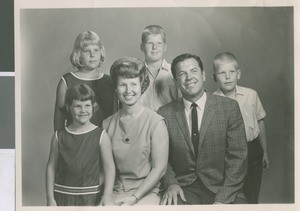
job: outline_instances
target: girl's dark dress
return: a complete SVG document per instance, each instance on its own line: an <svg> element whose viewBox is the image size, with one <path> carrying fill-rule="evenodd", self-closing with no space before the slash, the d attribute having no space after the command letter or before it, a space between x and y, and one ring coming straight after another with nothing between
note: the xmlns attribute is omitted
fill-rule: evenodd
<svg viewBox="0 0 300 211"><path fill-rule="evenodd" d="M77 76L72 72L70 72L63 75L62 78L67 88L70 88L78 84L84 84L89 85L95 94L97 104L98 104L99 108L93 115L91 122L97 126L101 127L103 120L114 113L114 112L118 110L118 99L112 82L111 77L105 74L101 74L98 78L94 79L84 79ZM66 115L66 119L67 121L66 126L70 125L72 122L72 118L70 115Z"/></svg>
<svg viewBox="0 0 300 211"><path fill-rule="evenodd" d="M94 206L99 204L100 200L100 189L99 185L100 169L100 145L101 135L103 130L96 126L90 130L83 133L74 133L65 128L57 132L57 136L59 152L58 165L57 173L55 179L54 194L56 202L58 206Z"/></svg>

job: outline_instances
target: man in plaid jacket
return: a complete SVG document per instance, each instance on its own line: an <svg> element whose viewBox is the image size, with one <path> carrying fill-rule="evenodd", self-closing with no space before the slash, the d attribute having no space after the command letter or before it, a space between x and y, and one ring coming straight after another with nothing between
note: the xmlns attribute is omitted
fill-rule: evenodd
<svg viewBox="0 0 300 211"><path fill-rule="evenodd" d="M237 102L233 100L219 96L208 94L204 89L203 84L205 80L205 74L201 60L198 56L189 54L182 54L173 60L171 68L175 82L182 92L183 98L181 98L161 107L158 111L167 121L170 142L169 153L169 162L167 171L162 180L165 191L162 199L161 204L214 204L247 203L241 190L247 167L247 145L244 125L241 113ZM195 107L197 112L192 111L192 107ZM195 134L195 124L198 128ZM195 142L193 135L197 137Z"/></svg>

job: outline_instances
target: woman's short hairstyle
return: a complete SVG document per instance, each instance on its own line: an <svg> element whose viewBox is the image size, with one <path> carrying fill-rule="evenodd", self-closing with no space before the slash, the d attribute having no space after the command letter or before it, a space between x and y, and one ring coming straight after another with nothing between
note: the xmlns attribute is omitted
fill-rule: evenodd
<svg viewBox="0 0 300 211"><path fill-rule="evenodd" d="M110 69L110 74L115 88L117 88L118 78L119 76L127 78L135 78L139 77L141 84L141 89L142 95L147 88L148 88L150 81L144 62L142 60L135 58L127 57L123 57L118 59L112 64L112 65Z"/></svg>
<svg viewBox="0 0 300 211"><path fill-rule="evenodd" d="M215 73L216 72L220 65L224 64L233 63L237 71L239 68L239 66L236 58L232 53L228 52L223 52L218 54L217 54L214 59L213 64L213 68Z"/></svg>
<svg viewBox="0 0 300 211"><path fill-rule="evenodd" d="M203 68L203 64L199 56L186 53L184 54L182 54L173 59L171 66L171 71L174 79L178 78L177 77L176 67L178 63L185 61L186 59L190 59L192 58L196 60L201 70L202 73L204 69Z"/></svg>
<svg viewBox="0 0 300 211"><path fill-rule="evenodd" d="M65 96L65 108L67 112L72 104L73 100L84 101L91 100L92 106L93 106L93 110L94 112L98 109L98 105L96 101L95 95L93 91L88 85L84 84L78 84L68 89Z"/></svg>
<svg viewBox="0 0 300 211"><path fill-rule="evenodd" d="M98 45L100 50L100 61L99 66L104 62L105 58L105 49L100 38L95 32L91 31L85 31L81 33L80 33L75 40L72 53L71 52L70 60L73 66L79 68L77 69L81 69L83 66L80 62L80 56L83 49L84 48L89 45Z"/></svg>
<svg viewBox="0 0 300 211"><path fill-rule="evenodd" d="M161 36L163 39L164 43L166 43L166 35L163 28L161 26L157 25L150 25L146 27L145 27L142 33L142 38L141 36L142 43L146 43L147 39L148 36L151 35L161 35Z"/></svg>

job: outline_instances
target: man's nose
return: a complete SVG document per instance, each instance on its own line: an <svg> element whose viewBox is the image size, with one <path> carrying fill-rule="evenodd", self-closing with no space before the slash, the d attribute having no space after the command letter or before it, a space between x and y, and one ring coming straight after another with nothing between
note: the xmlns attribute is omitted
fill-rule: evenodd
<svg viewBox="0 0 300 211"><path fill-rule="evenodd" d="M188 72L186 74L186 80L188 80L192 79L192 74Z"/></svg>

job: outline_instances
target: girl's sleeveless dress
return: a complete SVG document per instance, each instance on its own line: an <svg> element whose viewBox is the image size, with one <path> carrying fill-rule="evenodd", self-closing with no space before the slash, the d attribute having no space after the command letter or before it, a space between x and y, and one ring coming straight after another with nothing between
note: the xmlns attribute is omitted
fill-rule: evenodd
<svg viewBox="0 0 300 211"><path fill-rule="evenodd" d="M70 88L78 84L85 84L89 85L95 94L96 100L98 104L99 108L93 115L91 122L97 126L101 126L103 120L114 113L118 108L118 100L116 93L115 93L111 77L105 74L100 75L97 79L84 79L77 76L72 72L70 72L63 75L62 78L67 88ZM67 121L66 125L70 125L72 123L72 119L70 115L66 115L66 119Z"/></svg>
<svg viewBox="0 0 300 211"><path fill-rule="evenodd" d="M83 133L74 133L65 128L57 132L57 136L59 152L58 165L57 173L55 178L54 195L58 206L94 206L99 204L100 200L100 189L99 185L100 165L100 145L101 135L103 130L100 128L95 126L95 128Z"/></svg>

